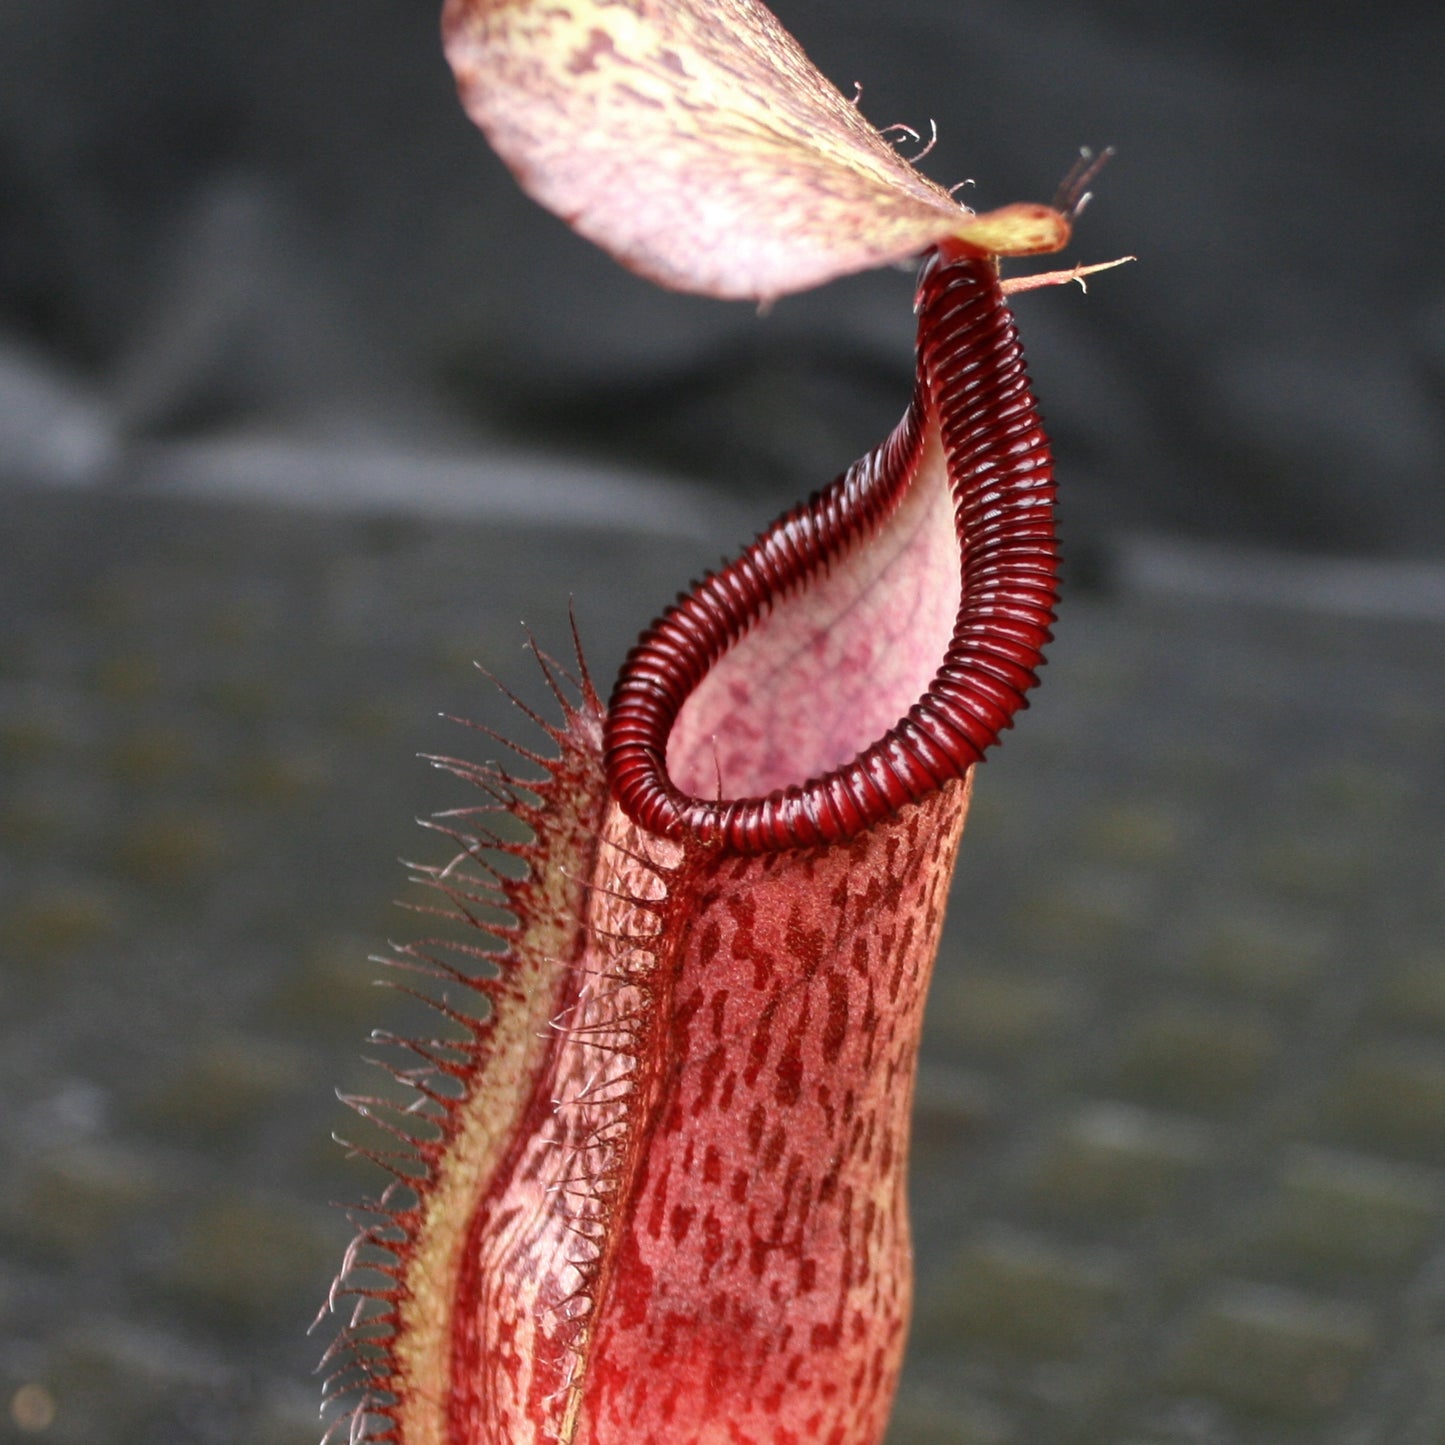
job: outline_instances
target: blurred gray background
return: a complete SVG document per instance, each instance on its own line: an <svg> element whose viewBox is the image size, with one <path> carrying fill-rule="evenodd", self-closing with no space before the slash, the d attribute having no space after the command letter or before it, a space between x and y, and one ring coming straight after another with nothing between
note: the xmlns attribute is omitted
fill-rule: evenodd
<svg viewBox="0 0 1445 1445"><path fill-rule="evenodd" d="M522 198L455 104L430 2L235 0L191 8L158 0L9 0L0 13L0 429L10 469L38 480L123 481L137 443L280 434L316 445L482 449L505 440L640 463L785 500L833 473L890 426L906 394L910 338L906 276L878 274L782 303L763 321L747 307L669 296L625 274ZM1445 537L1439 470L1445 378L1445 290L1436 261L1442 218L1441 18L1434 4L1273 6L1230 1L1162 7L1121 0L1020 5L911 0L903 4L793 3L781 16L846 93L857 80L874 123L940 128L927 170L945 184L973 177L978 206L1050 197L1080 144L1119 147L1068 259L1142 258L1094 287L1027 297L1019 306L1034 368L1072 482L1067 513L1076 531L1155 530L1345 553L1438 555Z"/></svg>
<svg viewBox="0 0 1445 1445"><path fill-rule="evenodd" d="M470 662L538 697L518 621L565 656L569 599L600 682L674 590L884 435L905 404L911 375L910 276L883 272L755 310L663 293L629 276L525 200L457 107L429 2L6 0L0 22L0 1098L0 1439L296 1442L316 1437L310 1322L349 1232L329 1203L376 1188L325 1136L359 1132L330 1089L375 1090L361 1041L371 1026L407 1027L403 1003L373 989L367 955L407 929L398 856L432 856L412 817L469 800L414 759L418 751L494 752L435 716L442 710L521 729ZM1091 285L1020 296L1016 307L1060 463L1069 592L1043 689L978 784L924 1056L914 1184L923 1290L894 1445L1445 1445L1445 496L1445 283L1440 276L1443 21L1436 6L903 2L778 5L816 62L878 122L940 128L925 169L981 206L1049 197L1081 144L1118 146L1066 260L1141 257Z"/></svg>

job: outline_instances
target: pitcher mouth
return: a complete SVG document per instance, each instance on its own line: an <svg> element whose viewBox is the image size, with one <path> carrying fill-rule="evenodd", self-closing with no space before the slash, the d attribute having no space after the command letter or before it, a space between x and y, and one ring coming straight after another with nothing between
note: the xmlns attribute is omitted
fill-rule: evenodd
<svg viewBox="0 0 1445 1445"><path fill-rule="evenodd" d="M1050 634L1058 576L1052 455L1037 415L1017 334L991 259L962 256L928 261L919 283L917 383L908 411L890 438L809 501L786 513L723 570L706 576L646 631L625 661L611 698L605 728L605 760L611 794L631 820L653 833L749 854L843 842L967 773L1025 704ZM958 607L931 673L924 669L922 691L887 729L843 762L762 793L728 798L726 775L711 800L698 791L699 760L669 769L669 743L682 710L724 656L778 604L815 584L834 563L871 544L903 507L934 442L940 447L953 511Z"/></svg>

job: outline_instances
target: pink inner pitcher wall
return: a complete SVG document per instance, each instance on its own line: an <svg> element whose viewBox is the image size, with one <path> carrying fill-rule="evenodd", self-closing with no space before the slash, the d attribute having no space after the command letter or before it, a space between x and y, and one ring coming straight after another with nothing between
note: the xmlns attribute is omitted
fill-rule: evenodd
<svg viewBox="0 0 1445 1445"><path fill-rule="evenodd" d="M932 426L918 471L902 504L880 529L781 600L712 668L683 706L667 745L668 776L684 793L707 799L758 796L841 766L890 728L928 688L953 631L961 593L955 521L944 459ZM821 694L830 699L826 712L814 704Z"/></svg>

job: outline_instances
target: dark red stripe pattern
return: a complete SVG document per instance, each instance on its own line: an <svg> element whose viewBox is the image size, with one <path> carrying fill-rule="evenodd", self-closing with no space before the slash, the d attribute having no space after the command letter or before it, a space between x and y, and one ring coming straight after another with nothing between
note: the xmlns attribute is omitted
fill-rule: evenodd
<svg viewBox="0 0 1445 1445"><path fill-rule="evenodd" d="M653 833L750 854L845 841L967 771L995 743L1034 685L1057 598L1058 556L1053 517L1056 495L1050 446L1039 421L1017 332L990 258L932 258L919 281L918 380L910 409L890 439L825 489L779 519L729 566L705 577L645 632L625 661L612 695L605 727L605 762L612 794L630 818ZM929 689L892 728L848 763L830 772L762 797L711 801L680 793L666 773L666 741L679 710L708 670L777 601L880 526L897 506L916 472L928 426L937 421L954 497L963 592L952 638Z"/></svg>

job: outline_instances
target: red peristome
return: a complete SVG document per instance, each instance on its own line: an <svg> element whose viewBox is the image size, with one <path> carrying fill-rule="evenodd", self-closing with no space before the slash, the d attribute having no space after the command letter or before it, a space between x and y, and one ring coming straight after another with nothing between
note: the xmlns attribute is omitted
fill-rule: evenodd
<svg viewBox="0 0 1445 1445"><path fill-rule="evenodd" d="M649 830L674 838L693 836L745 853L845 841L969 769L996 740L1035 683L1058 592L1052 456L1029 387L1021 346L992 261L962 257L929 265L919 285L919 379L909 411L892 437L828 488L779 520L722 573L708 576L646 633L626 661L609 703L605 745L609 780L622 807ZM895 726L844 766L761 797L712 801L683 794L668 775L665 744L682 706L710 667L772 604L870 534L898 507L918 465L927 432L936 427L941 436L954 496L963 585L954 634L931 685Z"/></svg>
<svg viewBox="0 0 1445 1445"><path fill-rule="evenodd" d="M355 1436L407 1445L875 1445L882 1439L902 1360L912 1286L904 1179L922 1009L964 818L972 766L1022 704L1048 635L1057 569L1052 527L1053 476L1014 331L991 263L962 258L928 266L920 284L918 388L899 430L876 453L790 515L648 631L628 660L606 718L586 682L582 703L550 731L560 755L519 793L504 775L446 763L524 820L536 835L530 844L506 848L526 869L520 877L487 869L486 838L463 820L452 826L464 858L428 879L505 944L476 978L478 949L437 943L403 951L444 980L486 994L493 1008L480 1022L450 1002L462 1043L412 1046L448 1089L419 1081L437 1137L417 1146L410 1205L384 1207L350 1264L380 1268L390 1281L355 1325L362 1396ZM769 631L757 624L827 572L838 575L890 538L906 564L957 540L956 615L926 613L944 652L922 695L850 762L765 795L708 802L679 790L667 773L668 737L681 708L744 631L774 668L786 668L793 643L767 658ZM498 904L516 923L490 928L474 910ZM909 512L910 488L948 487Z"/></svg>

